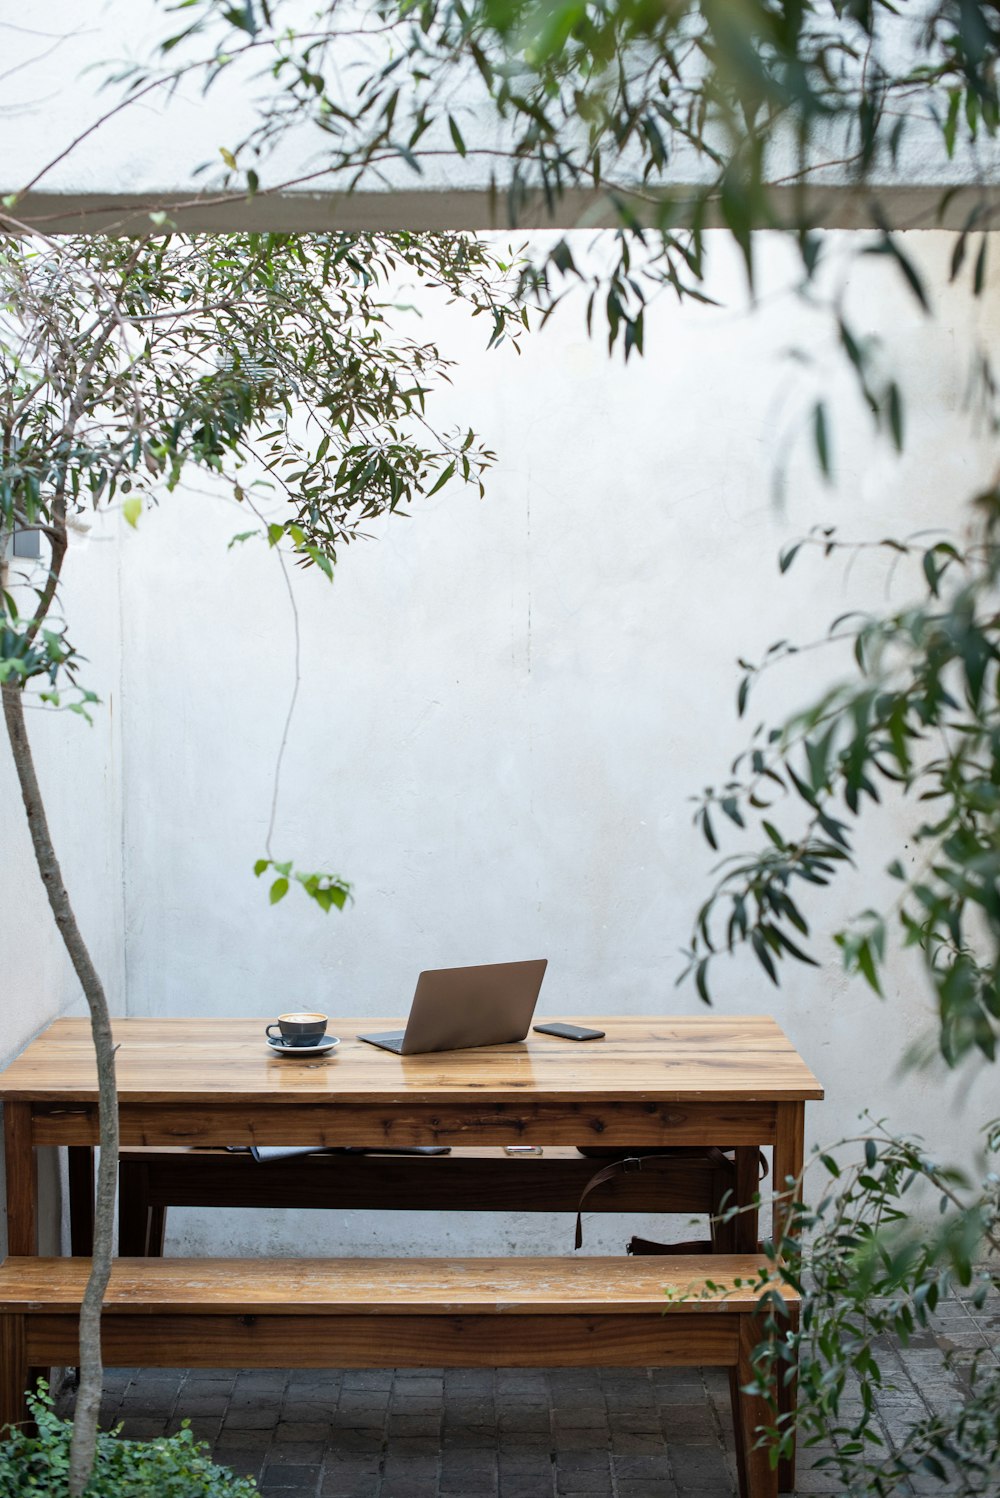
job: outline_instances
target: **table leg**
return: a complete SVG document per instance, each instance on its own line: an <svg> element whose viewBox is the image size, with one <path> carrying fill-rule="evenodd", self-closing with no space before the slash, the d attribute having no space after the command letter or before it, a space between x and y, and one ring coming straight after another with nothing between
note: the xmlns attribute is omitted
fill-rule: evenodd
<svg viewBox="0 0 1000 1498"><path fill-rule="evenodd" d="M5 1102L4 1107L4 1135L6 1178L8 1252L11 1256L35 1256L38 1252L37 1229L37 1164L32 1139L31 1105L25 1102Z"/></svg>
<svg viewBox="0 0 1000 1498"><path fill-rule="evenodd" d="M71 1146L67 1148L71 1256L88 1257L93 1253L94 1207L95 1195L94 1154L92 1146Z"/></svg>
<svg viewBox="0 0 1000 1498"><path fill-rule="evenodd" d="M755 1146L740 1146L733 1149L734 1169L713 1180L713 1213L712 1236L713 1252L726 1254L753 1253L758 1252L759 1214L753 1202L759 1190L759 1149Z"/></svg>
<svg viewBox="0 0 1000 1498"><path fill-rule="evenodd" d="M787 1371L785 1365L779 1364L779 1382L776 1394L779 1416L794 1414L797 1404L797 1378L793 1377L786 1385L784 1381ZM779 1492L794 1493L796 1484L796 1444L793 1438L789 1456L778 1461ZM799 1307L795 1306L789 1310L791 1332L797 1332L799 1325Z"/></svg>
<svg viewBox="0 0 1000 1498"><path fill-rule="evenodd" d="M767 1402L743 1391L754 1383L756 1371L753 1361L753 1353L762 1335L756 1317L741 1314L739 1318L737 1366L729 1375L737 1450L737 1465L741 1498L776 1498L781 1488L781 1472L771 1466L767 1450L757 1445L756 1431L758 1427L771 1425L772 1419Z"/></svg>
<svg viewBox="0 0 1000 1498"><path fill-rule="evenodd" d="M784 1237L796 1230L792 1207L801 1197L801 1179L804 1162L804 1103L778 1104L776 1134L773 1155L773 1177L774 1199L773 1234L775 1246L779 1248ZM792 1492L795 1484L795 1448L793 1443L791 1455L778 1463L779 1491ZM780 1382L777 1391L778 1414L786 1415L793 1414L796 1407L796 1385L793 1381L787 1384Z"/></svg>
<svg viewBox="0 0 1000 1498"><path fill-rule="evenodd" d="M804 1103L781 1103L777 1107L776 1135L773 1150L773 1238L776 1248L780 1248L781 1241L787 1231L794 1230L793 1204L801 1197L801 1177L804 1161Z"/></svg>
<svg viewBox="0 0 1000 1498"><path fill-rule="evenodd" d="M23 1314L0 1314L0 1432L9 1425L18 1425L26 1419L27 1413L25 1390L29 1387L26 1346L25 1318Z"/></svg>
<svg viewBox="0 0 1000 1498"><path fill-rule="evenodd" d="M735 1148L736 1175L734 1191L735 1202L744 1209L734 1219L734 1253L754 1253L758 1252L759 1226L759 1211L751 1205L760 1190L760 1150L756 1146Z"/></svg>

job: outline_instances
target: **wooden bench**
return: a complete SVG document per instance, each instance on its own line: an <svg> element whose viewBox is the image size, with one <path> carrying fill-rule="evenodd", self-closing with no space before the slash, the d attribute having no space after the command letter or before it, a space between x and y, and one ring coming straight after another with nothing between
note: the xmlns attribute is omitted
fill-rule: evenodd
<svg viewBox="0 0 1000 1498"><path fill-rule="evenodd" d="M761 1339L759 1276L768 1261L756 1255L698 1257L256 1260L117 1259L105 1303L102 1336L105 1362L108 1366L362 1368L389 1367L716 1366L729 1368L742 1498L776 1498L779 1475L755 1440L755 1428L770 1421L765 1403L741 1391L753 1378L751 1354ZM86 1259L9 1258L0 1268L0 1425L21 1420L28 1369L76 1362L79 1307L90 1265ZM706 1279L716 1287L706 1298L697 1298Z"/></svg>
<svg viewBox="0 0 1000 1498"><path fill-rule="evenodd" d="M260 1164L247 1153L181 1147L123 1149L120 1164L120 1253L124 1256L162 1256L167 1208L171 1206L361 1210L432 1210L558 1212L574 1213L585 1186L605 1160L584 1157L571 1147L546 1146L541 1156L509 1157L499 1148L458 1147L446 1156L319 1154ZM639 1171L617 1175L587 1197L586 1212L699 1214L709 1218L718 1216L728 1201L750 1202L758 1188L756 1150L741 1149L731 1161L716 1151L676 1149L666 1158L648 1160ZM716 1250L723 1252L754 1252L758 1235L756 1211L749 1210L711 1230ZM71 1212L73 1253L90 1253L92 1184L85 1178L75 1186L71 1169ZM89 1168L89 1160L78 1160L77 1170Z"/></svg>

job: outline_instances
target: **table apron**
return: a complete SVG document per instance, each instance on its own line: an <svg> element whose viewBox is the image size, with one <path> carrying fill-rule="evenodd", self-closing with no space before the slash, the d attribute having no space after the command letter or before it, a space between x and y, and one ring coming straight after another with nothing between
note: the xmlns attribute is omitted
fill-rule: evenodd
<svg viewBox="0 0 1000 1498"><path fill-rule="evenodd" d="M779 1103L772 1101L621 1102L418 1103L403 1097L377 1102L306 1104L287 1101L187 1103L120 1102L120 1130L122 1146L204 1145L215 1146L234 1144L376 1147L437 1144L483 1146L517 1143L602 1146L619 1148L696 1145L769 1145L777 1138ZM34 1145L78 1145L99 1143L97 1106L34 1103L31 1108L31 1140Z"/></svg>

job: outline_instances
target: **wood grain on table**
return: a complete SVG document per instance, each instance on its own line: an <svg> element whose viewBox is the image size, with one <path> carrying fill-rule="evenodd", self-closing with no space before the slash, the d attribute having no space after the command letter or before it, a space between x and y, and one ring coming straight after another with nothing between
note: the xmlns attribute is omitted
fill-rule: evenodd
<svg viewBox="0 0 1000 1498"><path fill-rule="evenodd" d="M118 1090L121 1103L185 1103L208 1097L243 1102L333 1103L339 1098L349 1104L512 1102L696 1102L774 1101L778 1103L822 1099L823 1089L777 1024L769 1016L733 1017L712 1014L674 1017L571 1017L571 1022L606 1030L605 1040L577 1043L533 1033L521 1043L403 1057L367 1045L356 1036L400 1027L402 1021L331 1017L328 1031L341 1037L341 1046L323 1057L281 1057L269 1050L263 1033L268 1018L133 1018L114 1020ZM0 1074L0 1100L39 1103L94 1102L98 1088L88 1019L58 1019Z"/></svg>

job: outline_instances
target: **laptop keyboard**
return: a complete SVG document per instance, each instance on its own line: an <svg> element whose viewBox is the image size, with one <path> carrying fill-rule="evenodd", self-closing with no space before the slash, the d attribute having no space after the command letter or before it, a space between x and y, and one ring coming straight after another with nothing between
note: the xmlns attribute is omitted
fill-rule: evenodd
<svg viewBox="0 0 1000 1498"><path fill-rule="evenodd" d="M384 1032L373 1035L359 1035L358 1039L374 1045L380 1048L389 1050L397 1054L401 1054L401 1050L406 1031L397 1032Z"/></svg>

